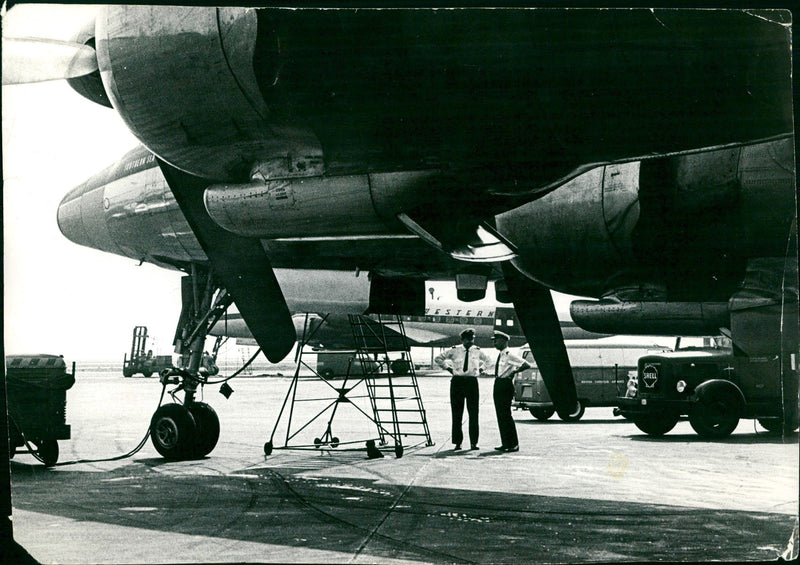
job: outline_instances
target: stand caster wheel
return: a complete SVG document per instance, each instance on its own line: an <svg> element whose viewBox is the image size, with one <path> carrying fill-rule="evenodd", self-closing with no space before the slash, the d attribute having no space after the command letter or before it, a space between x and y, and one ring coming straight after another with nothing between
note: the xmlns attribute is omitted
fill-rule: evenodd
<svg viewBox="0 0 800 565"><path fill-rule="evenodd" d="M272 452L273 449L273 445L271 441L267 441L264 445L263 450L264 450L264 454L265 456L269 456Z"/></svg>
<svg viewBox="0 0 800 565"><path fill-rule="evenodd" d="M330 444L332 448L335 448L339 446L339 438L337 437L333 437Z"/></svg>
<svg viewBox="0 0 800 565"><path fill-rule="evenodd" d="M315 438L314 440L314 444L316 448L318 448L320 447L322 443L320 438Z"/></svg>

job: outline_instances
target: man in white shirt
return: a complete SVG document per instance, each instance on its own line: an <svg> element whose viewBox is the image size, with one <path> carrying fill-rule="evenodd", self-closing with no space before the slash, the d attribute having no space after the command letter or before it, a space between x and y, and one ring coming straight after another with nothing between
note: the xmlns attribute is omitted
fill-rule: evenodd
<svg viewBox="0 0 800 565"><path fill-rule="evenodd" d="M469 437L472 451L478 449L479 424L478 420L479 392L477 377L485 372L485 368L491 363L491 359L474 344L474 332L473 328L468 328L459 333L463 344L455 346L435 357L434 362L440 367L451 373L450 393L452 424L452 440L455 452L460 450L463 439L462 420L465 402L467 408L469 420Z"/></svg>
<svg viewBox="0 0 800 565"><path fill-rule="evenodd" d="M495 379L493 391L493 396L496 414L501 440L501 445L495 448L499 452L514 452L519 451L518 438L514 421L511 412L511 406L514 395L513 379L516 374L532 367L526 361L511 353L508 347L509 336L502 331L495 331L493 335L494 345L499 351L495 364Z"/></svg>

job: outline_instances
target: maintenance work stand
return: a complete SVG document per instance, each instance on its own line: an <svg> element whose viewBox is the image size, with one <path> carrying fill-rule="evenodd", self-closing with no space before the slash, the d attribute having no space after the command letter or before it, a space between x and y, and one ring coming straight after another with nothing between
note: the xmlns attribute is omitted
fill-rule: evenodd
<svg viewBox="0 0 800 565"><path fill-rule="evenodd" d="M325 321L310 330L307 323L298 346L295 372L269 440L264 444L264 452L268 457L274 449L336 449L344 445L366 444L368 457L381 456L376 450L393 450L397 458L403 457L404 449L421 445L433 445L411 355L410 348L400 316L362 315L349 315L355 353L342 380L334 382L325 378L303 360L303 354L315 332ZM342 441L334 432L334 419L343 410L354 410L373 426L376 435ZM306 402L324 405L302 424L294 423L296 407ZM325 414L327 419L324 431L310 441L294 443L315 422L322 419ZM273 441L285 412L288 416L285 425L285 438L282 446L275 448ZM309 389L313 383L318 389L320 381L325 395L308 397L297 393L303 388ZM301 377L300 370L304 367L312 372L311 378ZM348 433L362 433L351 429Z"/></svg>

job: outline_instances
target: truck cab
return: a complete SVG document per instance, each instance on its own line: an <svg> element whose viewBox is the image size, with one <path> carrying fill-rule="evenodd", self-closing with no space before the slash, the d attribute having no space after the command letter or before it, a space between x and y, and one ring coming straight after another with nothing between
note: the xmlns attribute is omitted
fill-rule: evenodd
<svg viewBox="0 0 800 565"><path fill-rule="evenodd" d="M735 356L730 339L724 336L705 337L701 345L681 345L680 338L674 351L645 355L639 359L636 379L630 382L625 394L618 399L619 411L634 422L641 431L652 436L660 436L672 430L682 416L688 416L692 427L701 437L722 438L732 434L741 418L756 418L768 431L779 431L782 427L779 408L774 393L771 400L763 397L764 383L742 378L741 363Z"/></svg>

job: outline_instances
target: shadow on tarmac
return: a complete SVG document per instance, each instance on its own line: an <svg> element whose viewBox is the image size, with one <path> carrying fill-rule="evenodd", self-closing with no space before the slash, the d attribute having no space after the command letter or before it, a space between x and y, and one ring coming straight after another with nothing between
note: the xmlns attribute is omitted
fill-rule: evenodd
<svg viewBox="0 0 800 565"><path fill-rule="evenodd" d="M109 472L62 471L11 461L14 508L86 522L87 535L91 535L92 522L232 540L274 544L297 549L297 562L307 562L303 549L331 550L374 563L388 558L440 563L478 563L644 561L668 558L675 561L740 560L772 560L785 545L795 517L788 515L520 494L482 490L436 488L412 484L386 484L378 464L359 468L363 471L375 470L372 479L309 475L313 471L364 461L363 453L323 457L301 457L278 469L265 463L228 474L193 474L189 468L177 475L153 471L167 463L160 459L141 459ZM485 477L486 487L503 477ZM125 559L109 550L109 560ZM501 454L488 449L479 455Z"/></svg>
<svg viewBox="0 0 800 565"><path fill-rule="evenodd" d="M668 433L662 436L655 437L646 435L642 432L638 434L628 436L629 440L640 442L681 443L707 443L712 442L716 444L746 445L751 444L798 444L798 436L797 432L783 436L766 432L755 432L751 434L737 434L729 436L725 438L717 439L704 438L696 434L674 434Z"/></svg>

